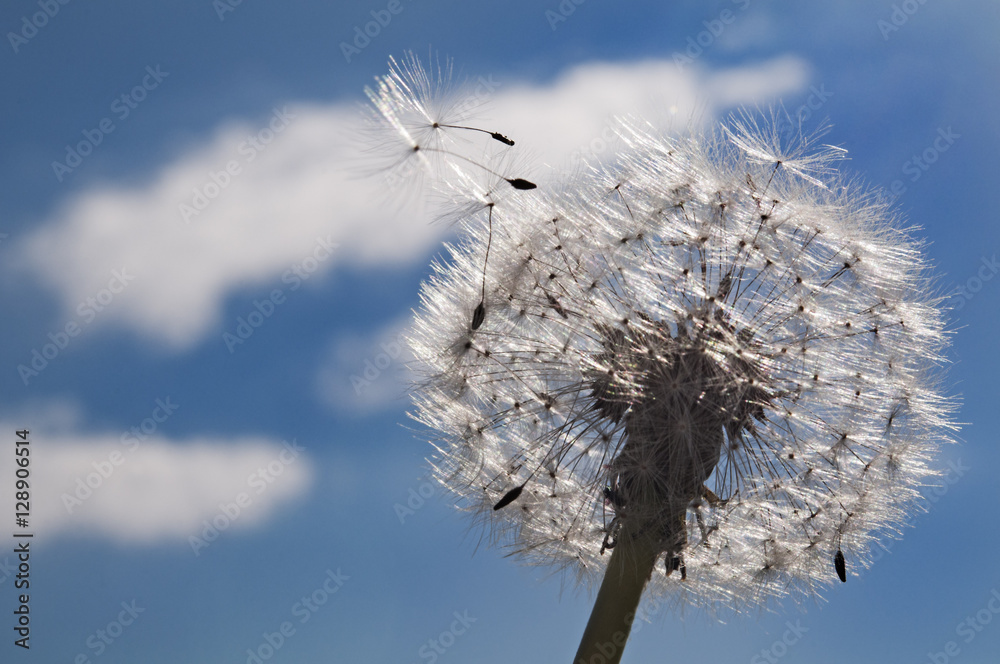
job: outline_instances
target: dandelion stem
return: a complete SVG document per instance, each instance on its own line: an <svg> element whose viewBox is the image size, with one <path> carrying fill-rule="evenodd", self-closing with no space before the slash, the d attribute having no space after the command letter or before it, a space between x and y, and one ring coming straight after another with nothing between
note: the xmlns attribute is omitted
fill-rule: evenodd
<svg viewBox="0 0 1000 664"><path fill-rule="evenodd" d="M488 217L489 232L484 262L482 286L481 304L485 303L486 276L486 272L492 239L492 213L493 205L490 203Z"/></svg>
<svg viewBox="0 0 1000 664"><path fill-rule="evenodd" d="M643 590L651 576L658 552L652 539L642 534L633 537L626 524L619 534L609 562L589 620L573 663L576 664L598 661L616 664L620 661ZM600 659L591 659L599 653Z"/></svg>

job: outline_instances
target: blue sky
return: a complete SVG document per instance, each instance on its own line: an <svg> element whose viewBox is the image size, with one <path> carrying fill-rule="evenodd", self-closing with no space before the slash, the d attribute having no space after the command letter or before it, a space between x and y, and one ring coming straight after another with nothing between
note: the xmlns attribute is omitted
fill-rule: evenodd
<svg viewBox="0 0 1000 664"><path fill-rule="evenodd" d="M422 477L428 448L407 422L403 357L395 348L431 259L448 233L421 207L395 201L382 179L358 176L368 162L356 130L364 88L405 50L450 56L469 82L489 81L485 117L529 149L532 171L542 182L588 149L615 113L640 113L661 124L722 116L741 104L783 103L808 126L830 118L829 141L848 149L850 170L898 194L897 210L919 228L953 309L948 390L962 398L962 441L943 452L942 467L952 469L939 493L872 569L825 593L826 600L718 623L694 611L664 611L633 635L623 661L993 662L1000 648L1000 562L1000 506L995 489L1000 459L990 422L996 411L999 217L991 201L1000 167L1000 6L993 2L607 2L477 3L400 1L363 3L184 1L165 3L17 1L0 8L0 109L0 292L4 315L0 353L0 422L8 440L0 457L3 523L13 523L14 431L29 428L32 448L31 650L13 646L15 527L5 528L0 556L1 660L15 662L247 662L249 649L274 662L419 662L433 638L448 645L437 662L570 661L589 613L591 597L541 570L522 568L485 544ZM354 37L379 16L386 23L367 43Z"/></svg>

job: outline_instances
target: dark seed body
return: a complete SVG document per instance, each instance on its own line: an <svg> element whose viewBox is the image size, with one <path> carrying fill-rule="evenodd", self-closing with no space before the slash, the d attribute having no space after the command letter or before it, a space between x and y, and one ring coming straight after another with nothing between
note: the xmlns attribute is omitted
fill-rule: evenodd
<svg viewBox="0 0 1000 664"><path fill-rule="evenodd" d="M515 144L514 141L503 135L498 132L493 132L489 135L494 139L503 143L509 146L513 146Z"/></svg>
<svg viewBox="0 0 1000 664"><path fill-rule="evenodd" d="M834 558L836 573L842 582L846 582L846 565L844 556L841 550L838 549Z"/></svg>
<svg viewBox="0 0 1000 664"><path fill-rule="evenodd" d="M508 505L518 498L523 491L524 485L521 485L507 492L493 507L494 511L499 510Z"/></svg>
<svg viewBox="0 0 1000 664"><path fill-rule="evenodd" d="M481 326L484 321L485 317L485 309L484 305L481 301L477 306L474 312L471 325L472 330L477 330Z"/></svg>
<svg viewBox="0 0 1000 664"><path fill-rule="evenodd" d="M513 178L506 181L514 188L520 190L529 190L534 189L538 186L531 182L524 179L518 178Z"/></svg>

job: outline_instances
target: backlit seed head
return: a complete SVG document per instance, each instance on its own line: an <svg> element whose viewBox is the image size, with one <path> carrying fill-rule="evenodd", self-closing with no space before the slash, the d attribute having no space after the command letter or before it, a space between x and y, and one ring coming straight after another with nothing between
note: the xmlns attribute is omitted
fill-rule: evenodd
<svg viewBox="0 0 1000 664"><path fill-rule="evenodd" d="M612 162L555 186L514 193L463 220L461 237L424 285L411 341L422 377L414 392L414 414L435 436L434 475L489 529L493 541L528 562L570 569L587 580L599 579L622 526L658 541L666 573L655 574L647 596L741 609L800 591L808 595L868 564L870 548L879 537L896 534L916 505L918 489L936 474L933 462L939 444L950 441L952 402L941 394L937 376L947 338L940 297L933 294L919 244L896 222L880 199L838 176L831 161L838 151L781 145L778 130L751 124L745 114L715 134L668 138L627 123L618 128L623 147Z"/></svg>

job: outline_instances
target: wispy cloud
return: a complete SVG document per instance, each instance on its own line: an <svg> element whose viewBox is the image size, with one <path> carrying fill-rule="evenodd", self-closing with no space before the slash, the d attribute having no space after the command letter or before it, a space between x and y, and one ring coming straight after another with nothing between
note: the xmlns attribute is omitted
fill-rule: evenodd
<svg viewBox="0 0 1000 664"><path fill-rule="evenodd" d="M103 538L124 543L152 543L200 536L207 522L214 523L217 531L242 530L267 523L286 504L303 495L311 485L314 473L308 452L300 443L260 437L227 439L204 436L181 441L156 434L147 436L140 430L90 434L32 431L30 482L31 503L30 532L48 537L58 534ZM14 455L4 455L0 462L0 471L7 477L14 477ZM0 497L0 504L8 515L14 513L13 489ZM6 431L15 431L11 422L2 423Z"/></svg>
<svg viewBox="0 0 1000 664"><path fill-rule="evenodd" d="M355 168L360 117L355 103L324 105L289 104L259 123L225 123L197 148L162 166L147 182L135 186L99 185L70 196L37 230L11 248L10 269L24 268L57 294L70 318L79 315L80 304L105 288L112 270L124 270L135 277L91 326L119 325L176 351L192 346L219 327L223 302L235 289L277 283L295 266L308 258L319 240L340 246L333 259L322 262L318 274L348 264L371 269L423 259L446 229L424 216L394 212L374 204L388 197L384 180L360 177ZM660 121L677 118L684 122L697 113L709 119L718 111L738 104L762 102L800 90L807 84L808 66L793 56L746 67L716 71L677 67L670 61L583 65L544 85L499 80L488 111L491 120L529 147L540 163L560 164L587 147L616 114L632 112Z"/></svg>

